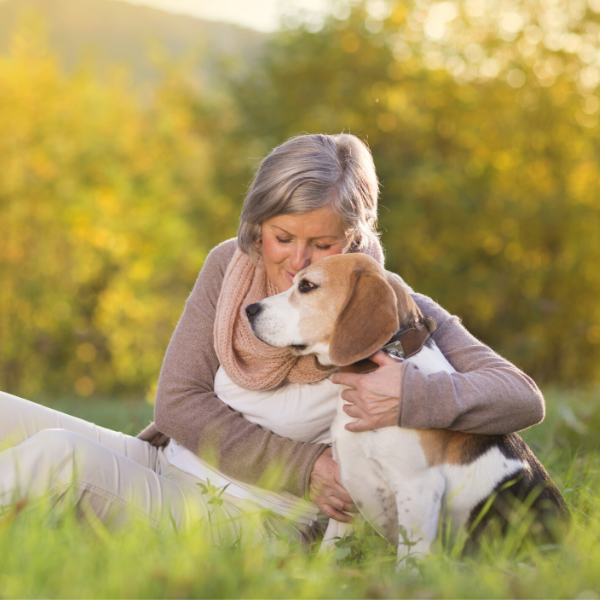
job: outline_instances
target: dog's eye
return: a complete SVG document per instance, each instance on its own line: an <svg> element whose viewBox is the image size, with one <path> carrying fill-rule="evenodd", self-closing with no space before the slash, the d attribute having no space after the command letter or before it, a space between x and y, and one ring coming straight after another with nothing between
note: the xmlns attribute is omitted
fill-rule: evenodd
<svg viewBox="0 0 600 600"><path fill-rule="evenodd" d="M319 287L315 284L305 279L304 279L299 282L299 284L298 288L301 293L306 293L314 290L318 288Z"/></svg>

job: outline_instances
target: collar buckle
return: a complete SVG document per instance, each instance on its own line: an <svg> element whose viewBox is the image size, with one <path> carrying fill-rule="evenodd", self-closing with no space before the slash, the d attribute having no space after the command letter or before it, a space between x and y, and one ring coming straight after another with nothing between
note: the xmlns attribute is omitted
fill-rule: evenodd
<svg viewBox="0 0 600 600"><path fill-rule="evenodd" d="M404 349L400 340L397 340L385 346L381 349L389 355L399 359L404 359L405 355Z"/></svg>

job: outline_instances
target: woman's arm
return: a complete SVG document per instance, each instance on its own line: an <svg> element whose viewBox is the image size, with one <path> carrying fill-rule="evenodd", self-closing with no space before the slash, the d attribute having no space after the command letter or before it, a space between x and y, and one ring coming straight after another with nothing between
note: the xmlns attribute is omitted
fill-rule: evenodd
<svg viewBox="0 0 600 600"><path fill-rule="evenodd" d="M276 435L244 419L241 414L231 409L216 396L213 389L215 375L219 364L214 348L213 330L217 303L224 275L238 243L234 239L215 248L209 255L192 291L168 348L160 374L155 407L155 422L158 429L220 469L224 473L243 482L277 488L301 497L308 493L313 465L327 447L326 445L297 442Z"/></svg>
<svg viewBox="0 0 600 600"><path fill-rule="evenodd" d="M431 299L416 293L414 297L423 314L433 316L438 324L438 329L432 337L442 352L457 372L452 374L439 372L425 377L415 366L408 363L403 371L398 416L398 424L405 427L422 428L443 428L471 433L490 434L503 434L522 430L543 421L545 411L544 398L533 380L515 366L478 340L466 330L457 317L452 316Z"/></svg>
<svg viewBox="0 0 600 600"><path fill-rule="evenodd" d="M503 434L521 430L540 422L544 417L544 402L542 394L532 379L470 334L460 322L428 297L415 293L414 298L423 314L434 317L439 326L432 337L442 352L457 372L453 373L440 372L426 375L414 365L407 362L394 364L393 359L381 357L378 361L382 367L370 375L336 374L333 381L350 385L356 389L343 391L343 397L354 403L345 410L350 415L361 419L362 423L347 428L358 431L371 428L384 419L386 425L396 424L403 427L424 429L439 428L482 434Z"/></svg>

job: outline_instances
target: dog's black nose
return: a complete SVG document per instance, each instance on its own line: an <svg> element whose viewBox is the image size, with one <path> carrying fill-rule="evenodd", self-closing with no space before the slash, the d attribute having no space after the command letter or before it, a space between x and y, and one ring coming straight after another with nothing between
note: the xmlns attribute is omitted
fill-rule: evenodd
<svg viewBox="0 0 600 600"><path fill-rule="evenodd" d="M245 309L247 316L250 321L255 317L261 312L262 308L261 304L257 302L249 305Z"/></svg>

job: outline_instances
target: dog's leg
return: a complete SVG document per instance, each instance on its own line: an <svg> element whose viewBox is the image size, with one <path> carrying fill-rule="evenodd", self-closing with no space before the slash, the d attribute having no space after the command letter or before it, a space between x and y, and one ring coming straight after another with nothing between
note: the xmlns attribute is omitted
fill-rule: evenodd
<svg viewBox="0 0 600 600"><path fill-rule="evenodd" d="M345 460L342 458L341 465L352 465L349 469L341 468L342 482L352 498L362 516L375 530L392 544L395 544L398 538L398 516L395 497L391 488L380 475L381 468L378 462L354 451L354 447L347 450L353 455ZM344 444L333 444L338 453L344 454Z"/></svg>
<svg viewBox="0 0 600 600"><path fill-rule="evenodd" d="M394 493L382 475L382 468L378 461L371 458L372 454L369 450L369 443L375 434L371 432L353 433L345 429L345 425L353 421L343 410L344 402L340 394L338 405L338 413L332 425L331 431L333 440L333 456L339 467L342 483L352 498L361 515L375 530L392 544L396 543L398 535L398 518Z"/></svg>
<svg viewBox="0 0 600 600"><path fill-rule="evenodd" d="M445 484L445 479L439 471L432 469L420 476L400 481L394 486L396 497L399 527L398 546L398 571L407 568L411 558L418 559L429 554L432 542L436 539L438 532L438 527Z"/></svg>

